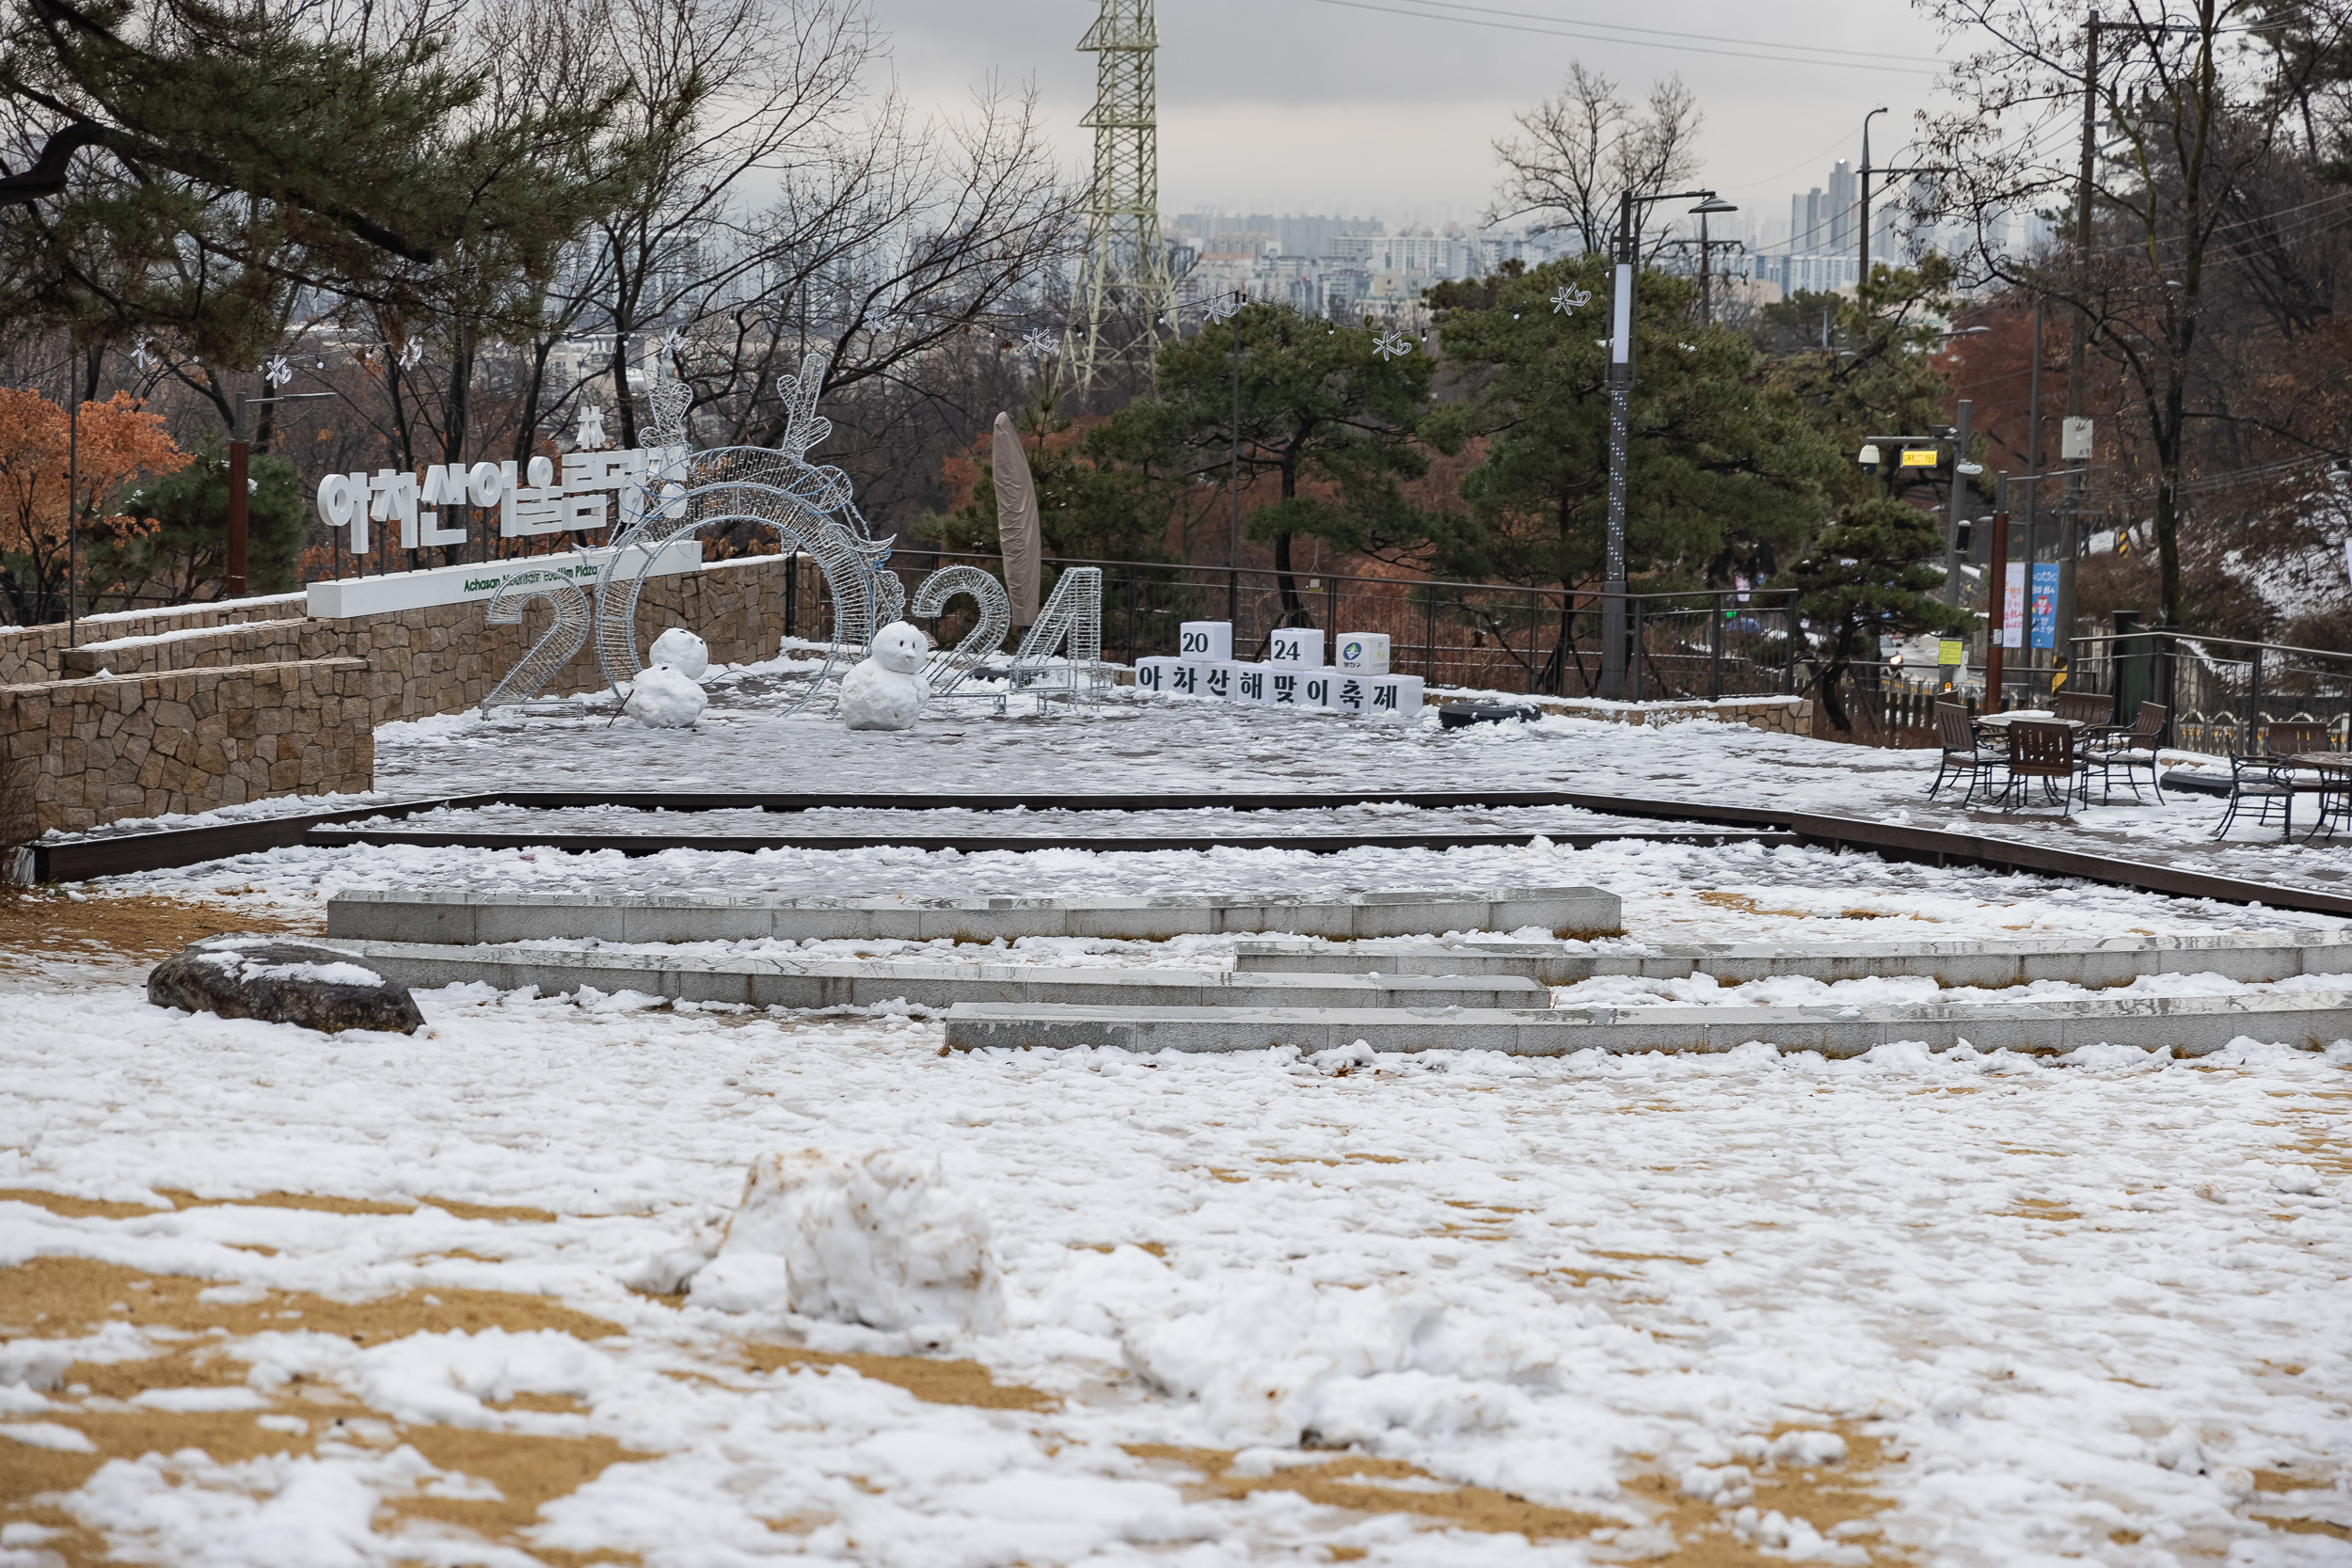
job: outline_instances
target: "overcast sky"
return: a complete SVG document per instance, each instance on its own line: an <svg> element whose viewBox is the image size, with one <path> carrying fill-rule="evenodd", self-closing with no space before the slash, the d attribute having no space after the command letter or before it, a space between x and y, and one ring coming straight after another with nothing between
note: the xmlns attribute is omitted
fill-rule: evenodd
<svg viewBox="0 0 2352 1568"><path fill-rule="evenodd" d="M1428 0L1159 0L1158 14L1161 209L1170 214L1214 204L1245 211L1360 214L1399 221L1474 220L1497 184L1492 141L1509 133L1511 114L1556 92L1571 59L1606 72L1637 97L1656 78L1677 72L1705 106L1704 180L1756 215L1788 217L1788 193L1820 182L1834 158L1858 159L1864 114L1882 103L1895 111L1873 122L1873 162L1883 164L1909 135L1912 112L1930 102L1940 50L1934 28L1899 0L1804 0L1799 5L1732 4L1732 0L1658 0L1644 6L1557 0L1489 0L1433 8ZM1067 160L1080 169L1091 156L1089 136L1077 123L1092 102L1094 56L1073 49L1096 11L1087 0L1020 0L990 7L966 0L874 0L876 21L890 33L899 85L920 103L956 103L991 71L1037 84ZM1491 22L1634 24L1671 32L1672 50L1616 36L1597 41L1392 13L1364 6L1445 10ZM1741 57L1831 48L1893 56L1862 62Z"/></svg>

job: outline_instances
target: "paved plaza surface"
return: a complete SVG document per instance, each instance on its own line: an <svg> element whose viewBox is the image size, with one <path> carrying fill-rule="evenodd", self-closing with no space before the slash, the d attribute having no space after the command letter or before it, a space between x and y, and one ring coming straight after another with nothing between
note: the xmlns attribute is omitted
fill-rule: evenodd
<svg viewBox="0 0 2352 1568"><path fill-rule="evenodd" d="M946 1052L939 1018L905 1005L795 1013L466 986L420 992L421 1034L332 1036L149 1006L146 968L207 930L321 932L326 899L350 889L814 896L1324 893L1590 885L1622 897L1626 930L1595 952L1735 940L1816 953L1867 942L2335 931L2334 918L1786 845L1554 844L1603 814L1365 807L1336 813L1025 814L1108 832L1489 827L1528 840L1481 848L989 853L299 847L96 882L0 914L0 1562L1047 1564L1443 1563L2330 1565L2352 1562L2352 1044L2246 1038L2196 1061L2113 1043L2047 1057L1891 1042L1847 1062L1752 1045L1722 1054L1520 1060L1480 1052ZM2233 875L2329 885L2352 862L2328 843L2202 847L2217 800L2008 816L1924 801L1933 759L1697 723L1648 730L1569 719L1452 732L1122 696L1090 718L955 715L897 736L771 717L755 671L685 735L588 721L425 720L381 735L378 788L399 799L503 786L854 793L1553 788L1820 811L2178 858ZM1707 974L1556 986L1556 1004L1844 1006L1984 998L1925 974L1722 985ZM1229 969L1235 940L770 942L805 957ZM2097 994L2291 996L2299 987L2178 973ZM648 814L490 813L448 821L638 832Z"/></svg>

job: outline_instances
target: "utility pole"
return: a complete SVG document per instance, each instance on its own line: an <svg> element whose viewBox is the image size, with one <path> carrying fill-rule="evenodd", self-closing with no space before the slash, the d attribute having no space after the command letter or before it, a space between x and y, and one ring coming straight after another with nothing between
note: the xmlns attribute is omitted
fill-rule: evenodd
<svg viewBox="0 0 2352 1568"><path fill-rule="evenodd" d="M1999 476L1995 512L1991 520L1992 535L1990 552L1984 711L1988 716L2002 711L2004 625L2007 582L2008 475Z"/></svg>
<svg viewBox="0 0 2352 1568"><path fill-rule="evenodd" d="M1230 451L1229 590L1228 623L1238 625L1238 556L1240 538L1238 431L1241 403L1239 383L1242 361L1241 337L1239 324L1240 308L1245 296L1239 289L1232 294L1232 417Z"/></svg>
<svg viewBox="0 0 2352 1568"><path fill-rule="evenodd" d="M1890 112L1883 104L1866 115L1862 136L1862 150L1859 182L1857 299L1863 299L1869 277L1869 216L1871 167L1869 143L1869 122L1876 115Z"/></svg>
<svg viewBox="0 0 2352 1568"><path fill-rule="evenodd" d="M2075 250L2078 261L2087 266L2090 239L2101 21L2094 11L2088 22L2084 97L2076 210ZM2058 529L2059 584L2056 608L2057 621L2053 661L2060 660L2060 650L2071 650L2074 631L2078 512L2087 462L2067 479ZM2083 414L2088 345L2093 329L2087 305L2079 308L2069 349L2066 414L2070 420ZM2037 367L2039 362L2039 309L2037 306Z"/></svg>
<svg viewBox="0 0 2352 1568"><path fill-rule="evenodd" d="M1966 514L1973 510L1973 498L1968 470L1972 466L1970 455L1972 440L1972 400L1956 399L1956 450L1953 477L1947 489L1947 521L1944 568L1946 573L1942 597L1947 605L1958 605L1960 582L1958 553L1959 533Z"/></svg>
<svg viewBox="0 0 2352 1568"><path fill-rule="evenodd" d="M1703 205L1692 210L1701 215L1738 211L1708 190L1637 196L1629 187L1620 193L1620 212L1613 269L1608 387L1610 399L1608 516L1603 587L1601 698L1626 701L1627 641L1627 577L1626 555L1627 482L1629 403L1633 384L1637 279L1640 261L1636 208L1662 200L1698 198Z"/></svg>

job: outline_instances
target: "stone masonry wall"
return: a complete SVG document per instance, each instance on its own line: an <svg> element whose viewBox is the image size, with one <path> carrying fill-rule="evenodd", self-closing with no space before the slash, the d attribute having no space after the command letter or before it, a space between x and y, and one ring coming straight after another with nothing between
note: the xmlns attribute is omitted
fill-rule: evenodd
<svg viewBox="0 0 2352 1568"><path fill-rule="evenodd" d="M373 738L366 664L358 659L324 659L0 687L0 762L32 770L37 820L43 830L79 831L126 817L200 812L270 796L363 791L373 787Z"/></svg>
<svg viewBox="0 0 2352 1568"><path fill-rule="evenodd" d="M89 643L134 636L143 637L188 629L305 616L306 595L292 594L204 605L178 606L82 617L76 626L60 622L33 626L0 626L0 687L56 679L64 673L57 657L72 642Z"/></svg>
<svg viewBox="0 0 2352 1568"><path fill-rule="evenodd" d="M365 660L371 718L378 723L459 710L478 704L551 623L545 605L528 606L521 626L488 626L481 601L330 621L307 617L303 595L280 595L221 606L143 612L84 621L82 646L68 648L63 626L0 629L0 681L14 684L93 676L103 668L116 675L331 658ZM783 625L787 559L768 555L710 563L699 571L648 579L638 603L639 649L671 626L683 626L707 639L714 663L742 663L775 656ZM596 690L604 686L591 645L561 670L548 689L549 695ZM801 613L813 618L820 600L821 579L812 560L801 557Z"/></svg>

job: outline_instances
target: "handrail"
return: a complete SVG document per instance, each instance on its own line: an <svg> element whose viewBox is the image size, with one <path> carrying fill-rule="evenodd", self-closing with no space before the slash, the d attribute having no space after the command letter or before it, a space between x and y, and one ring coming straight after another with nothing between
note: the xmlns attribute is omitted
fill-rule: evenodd
<svg viewBox="0 0 2352 1568"><path fill-rule="evenodd" d="M2107 642L2140 637L2166 637L2177 641L2217 644L2294 654L2352 662L2352 651L2307 649L2298 645L2281 644L2185 632L2170 627L2142 627L2090 636L2069 638L2070 645L2093 642Z"/></svg>
<svg viewBox="0 0 2352 1568"><path fill-rule="evenodd" d="M1272 565L1229 565L1181 562L1142 562L1092 558L1042 556L1041 563L1059 567L1090 566L1144 570L1194 572L1220 577L1232 573L1419 588L1452 588L1593 599L1619 596L1631 600L1770 595L1792 600L1800 592L1794 588L1697 588L1611 595L1602 588L1561 588L1505 582L1480 582L1423 578L1399 578L1336 572L1322 568L1292 567L1286 571ZM895 549L893 555L944 561L998 562L1002 558L987 551L935 549L911 546Z"/></svg>

